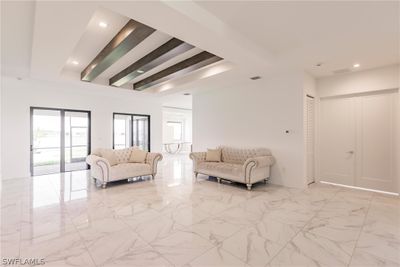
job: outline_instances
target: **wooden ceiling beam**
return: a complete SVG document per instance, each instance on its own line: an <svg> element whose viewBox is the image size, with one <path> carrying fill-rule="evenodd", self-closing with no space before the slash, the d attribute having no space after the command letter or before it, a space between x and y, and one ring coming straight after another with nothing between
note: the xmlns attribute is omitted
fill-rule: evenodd
<svg viewBox="0 0 400 267"><path fill-rule="evenodd" d="M193 48L193 46L182 41L176 38L169 39L170 40L146 55L129 66L122 71L115 75L109 80L109 84L113 86L121 86L125 84L133 79L154 68L179 55Z"/></svg>
<svg viewBox="0 0 400 267"><path fill-rule="evenodd" d="M208 52L204 51L198 54L169 67L142 80L134 83L133 88L134 90L138 90L140 91L155 85L159 84L177 77L182 76L186 74L199 69L206 66L219 61L223 59Z"/></svg>
<svg viewBox="0 0 400 267"><path fill-rule="evenodd" d="M128 22L118 33L100 52L92 61L81 73L81 81L92 81L113 64L119 59L140 43L156 30L143 24L133 20L129 20Z"/></svg>

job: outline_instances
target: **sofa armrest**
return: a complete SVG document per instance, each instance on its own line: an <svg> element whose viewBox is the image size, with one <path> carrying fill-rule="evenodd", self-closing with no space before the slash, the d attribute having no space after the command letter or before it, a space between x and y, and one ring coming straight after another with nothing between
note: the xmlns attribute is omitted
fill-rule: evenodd
<svg viewBox="0 0 400 267"><path fill-rule="evenodd" d="M156 176L157 170L158 161L161 161L163 158L162 154L158 153L153 153L149 152L147 155L146 159L146 163L150 165L151 166L152 174Z"/></svg>
<svg viewBox="0 0 400 267"><path fill-rule="evenodd" d="M250 178L251 180L253 170L259 168L266 168L274 164L275 161L273 156L259 156L261 157L248 158L243 165L243 170L245 175L245 179L246 183L250 183Z"/></svg>
<svg viewBox="0 0 400 267"><path fill-rule="evenodd" d="M205 161L206 159L206 152L193 152L189 154L190 159L192 159L193 163L193 170L196 174L197 172L197 168L198 164Z"/></svg>
<svg viewBox="0 0 400 267"><path fill-rule="evenodd" d="M91 167L92 176L97 179L99 179L103 181L104 182L108 182L109 180L110 169L111 167L107 159L97 156L92 154L92 155L87 156L86 161L86 163L90 165Z"/></svg>
<svg viewBox="0 0 400 267"><path fill-rule="evenodd" d="M197 162L205 161L206 159L206 152L193 152L189 154L190 159L192 159L194 161L199 161Z"/></svg>
<svg viewBox="0 0 400 267"><path fill-rule="evenodd" d="M254 167L264 167L273 165L275 161L273 157L274 156L259 156L261 157L248 158L244 164L244 168L246 168L246 166L254 165Z"/></svg>

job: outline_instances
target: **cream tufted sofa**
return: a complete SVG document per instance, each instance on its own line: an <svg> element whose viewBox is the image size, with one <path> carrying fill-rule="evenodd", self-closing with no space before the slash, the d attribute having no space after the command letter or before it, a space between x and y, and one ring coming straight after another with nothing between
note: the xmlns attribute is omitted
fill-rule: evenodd
<svg viewBox="0 0 400 267"><path fill-rule="evenodd" d="M267 181L270 176L270 166L274 164L274 159L269 150L264 148L254 148L244 149L222 146L218 148L222 150L221 162L206 162L206 152L194 152L190 154L190 157L193 161L193 168L196 178L199 173L217 177L219 184L222 178L228 180L246 184L248 190L251 190L253 184L262 181Z"/></svg>
<svg viewBox="0 0 400 267"><path fill-rule="evenodd" d="M97 149L90 155L86 159L87 164L91 165L91 177L93 178L101 184L104 189L108 182L116 181L118 180L129 179L135 177L151 175L153 180L157 172L157 167L158 161L162 160L162 155L158 153L147 153L146 159L144 163L132 163L128 162L129 158L134 147L124 149L114 150L114 154L117 159L117 165L111 166L107 159L102 157L102 151L107 149Z"/></svg>

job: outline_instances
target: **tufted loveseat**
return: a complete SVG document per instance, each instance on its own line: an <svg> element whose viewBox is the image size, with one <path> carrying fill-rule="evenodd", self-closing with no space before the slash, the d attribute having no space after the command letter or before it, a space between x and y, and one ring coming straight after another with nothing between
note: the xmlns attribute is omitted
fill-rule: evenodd
<svg viewBox="0 0 400 267"><path fill-rule="evenodd" d="M98 149L86 158L86 162L91 166L91 177L100 183L104 189L108 182L132 178L135 177L151 175L153 180L157 172L157 167L158 161L162 160L162 155L158 153L147 153L146 158L144 163L133 163L129 161L132 151L137 148L131 147L130 148L114 150L108 149ZM113 151L117 165L111 166L109 161L101 155L106 151Z"/></svg>
<svg viewBox="0 0 400 267"><path fill-rule="evenodd" d="M270 166L274 163L274 159L269 150L264 148L254 148L244 149L222 146L217 149L221 149L221 162L206 162L206 152L194 152L190 154L190 157L193 161L193 170L196 177L199 173L217 177L219 184L223 178L224 179L246 184L248 190L251 190L253 184L262 181L267 181L270 176Z"/></svg>

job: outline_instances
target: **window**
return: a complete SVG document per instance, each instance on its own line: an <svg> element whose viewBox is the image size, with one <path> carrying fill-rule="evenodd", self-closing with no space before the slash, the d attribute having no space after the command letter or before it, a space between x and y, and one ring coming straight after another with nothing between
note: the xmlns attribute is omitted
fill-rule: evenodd
<svg viewBox="0 0 400 267"><path fill-rule="evenodd" d="M169 121L168 120L167 125L170 129L169 131L172 133L172 137L173 141L182 141L183 133L183 127L182 122L173 121Z"/></svg>
<svg viewBox="0 0 400 267"><path fill-rule="evenodd" d="M116 149L121 149L133 146L136 146L146 151L150 151L150 115L124 114L126 113L113 113L113 147Z"/></svg>

